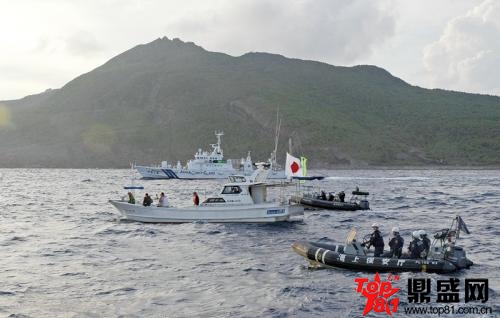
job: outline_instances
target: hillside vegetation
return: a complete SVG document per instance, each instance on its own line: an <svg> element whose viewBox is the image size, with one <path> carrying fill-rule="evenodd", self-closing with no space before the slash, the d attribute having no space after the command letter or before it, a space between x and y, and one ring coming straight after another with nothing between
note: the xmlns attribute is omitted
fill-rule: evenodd
<svg viewBox="0 0 500 318"><path fill-rule="evenodd" d="M237 57L207 51L192 43L162 38L147 44L137 46L113 58L103 65L74 79L61 88L13 101L0 102L9 111L9 121L0 125L0 167L127 167L132 160L142 164L158 163L162 160L188 160L198 148L208 149L208 144L215 142L214 130L224 130L223 147L227 158L242 158L250 150L255 161L267 159L273 148L276 111L279 107L282 122L278 158L284 160L288 137L292 138L294 154L307 156L312 167L400 165L448 165L475 166L500 164L500 97L436 90L430 90L412 86L376 66L338 67L318 62L293 59L266 53L250 53Z"/></svg>

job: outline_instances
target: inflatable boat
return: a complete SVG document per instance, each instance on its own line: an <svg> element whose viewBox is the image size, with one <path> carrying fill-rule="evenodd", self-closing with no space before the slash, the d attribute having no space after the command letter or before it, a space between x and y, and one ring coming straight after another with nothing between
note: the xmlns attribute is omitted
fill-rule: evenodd
<svg viewBox="0 0 500 318"><path fill-rule="evenodd" d="M413 259L407 258L376 257L370 255L366 249L362 246L362 242L356 240L356 229L352 229L348 236L345 245L334 245L314 242L300 241L293 244L292 249L298 254L307 259L312 267L336 267L359 271L398 272L415 272L419 271L423 272L446 273L468 268L473 265L473 262L467 258L464 249L456 245L456 240L459 238L460 228L458 225L456 229L444 229L437 232L434 236L433 242L426 258ZM463 222L460 217L456 216L457 223Z"/></svg>
<svg viewBox="0 0 500 318"><path fill-rule="evenodd" d="M357 210L367 210L370 208L368 198L369 192L356 190L352 191L352 195L348 202L343 200L345 195L342 191L335 195L331 192L327 195L324 191L320 192L306 193L296 196L292 196L291 200L300 204L323 209L352 211Z"/></svg>

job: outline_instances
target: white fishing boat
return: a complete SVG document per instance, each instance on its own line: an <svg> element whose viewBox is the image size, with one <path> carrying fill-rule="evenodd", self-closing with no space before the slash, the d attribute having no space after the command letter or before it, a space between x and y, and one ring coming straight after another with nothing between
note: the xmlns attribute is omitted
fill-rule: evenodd
<svg viewBox="0 0 500 318"><path fill-rule="evenodd" d="M125 199L108 201L119 210L125 219L144 222L184 223L197 221L215 223L265 223L287 221L294 216L302 215L304 210L302 206L297 204L291 204L283 195L278 200L272 201L267 199L267 189L270 185L266 183L268 170L258 169L250 176L235 175L229 177L229 182L225 184L217 195L209 197L197 206L171 207L145 206L127 203Z"/></svg>

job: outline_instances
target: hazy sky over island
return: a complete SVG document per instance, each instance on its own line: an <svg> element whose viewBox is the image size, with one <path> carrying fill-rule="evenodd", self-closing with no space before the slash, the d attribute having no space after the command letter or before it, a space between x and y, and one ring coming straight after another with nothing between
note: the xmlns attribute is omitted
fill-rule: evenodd
<svg viewBox="0 0 500 318"><path fill-rule="evenodd" d="M299 0L217 0L211 1L175 0L43 0L0 0L0 100L15 99L41 92L49 88L59 88L80 74L88 72L118 54L136 45L150 42L164 36L194 42L210 51L222 52L236 56L252 51L276 53L295 58L318 60L335 65L373 64L382 67L411 84L429 88L441 88L470 92L500 95L500 13L500 1L488 0L426 0L416 1L394 0Z"/></svg>

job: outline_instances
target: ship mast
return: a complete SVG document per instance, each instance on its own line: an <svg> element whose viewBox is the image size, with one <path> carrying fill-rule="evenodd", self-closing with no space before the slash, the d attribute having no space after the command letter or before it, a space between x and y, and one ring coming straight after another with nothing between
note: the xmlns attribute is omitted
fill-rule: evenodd
<svg viewBox="0 0 500 318"><path fill-rule="evenodd" d="M273 151L271 155L271 166L275 167L277 164L277 150L278 146L280 129L281 123L281 119L279 116L279 108L278 106L276 119L275 138L275 146Z"/></svg>
<svg viewBox="0 0 500 318"><path fill-rule="evenodd" d="M218 132L216 130L215 134L217 138L217 144L213 144L211 145L214 149L215 153L220 154L222 154L221 143L221 136L225 135L224 134L222 131Z"/></svg>

